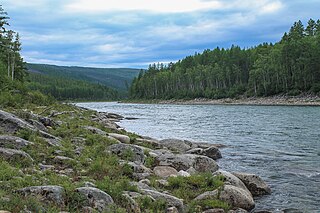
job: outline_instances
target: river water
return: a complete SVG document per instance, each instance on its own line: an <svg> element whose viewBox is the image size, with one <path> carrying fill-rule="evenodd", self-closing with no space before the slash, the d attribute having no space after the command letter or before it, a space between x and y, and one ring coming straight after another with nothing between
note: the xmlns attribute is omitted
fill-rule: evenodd
<svg viewBox="0 0 320 213"><path fill-rule="evenodd" d="M194 141L226 144L228 148L221 149L223 158L217 161L222 170L252 173L259 175L269 184L272 190L272 194L255 199L256 203L256 209L266 209L276 211L283 209L297 209L303 212L320 212L320 107L294 106L243 106L221 105L169 105L147 104L128 104L107 102L109 103L80 103L76 105L100 111L117 113L125 116L139 118L135 120L124 120L119 124L129 131L159 139L171 138L186 139Z"/></svg>

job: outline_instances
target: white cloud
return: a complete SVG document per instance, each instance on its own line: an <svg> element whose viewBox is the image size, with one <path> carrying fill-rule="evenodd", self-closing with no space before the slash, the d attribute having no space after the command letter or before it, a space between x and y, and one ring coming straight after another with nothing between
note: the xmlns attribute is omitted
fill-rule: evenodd
<svg viewBox="0 0 320 213"><path fill-rule="evenodd" d="M65 9L70 12L94 12L117 11L138 11L161 12L173 13L182 12L190 12L199 10L218 9L222 7L222 2L215 0L209 0L205 1L201 0L115 0L78 0L66 5Z"/></svg>
<svg viewBox="0 0 320 213"><path fill-rule="evenodd" d="M261 8L261 13L265 14L268 13L273 13L280 10L283 6L283 4L279 1L274 1L276 2L271 2L265 5Z"/></svg>

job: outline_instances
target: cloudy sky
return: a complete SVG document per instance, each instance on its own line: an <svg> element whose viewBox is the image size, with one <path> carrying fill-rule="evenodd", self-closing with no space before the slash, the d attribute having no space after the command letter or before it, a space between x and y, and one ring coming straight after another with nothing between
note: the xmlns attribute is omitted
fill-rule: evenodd
<svg viewBox="0 0 320 213"><path fill-rule="evenodd" d="M319 10L320 6L320 0L0 0L0 2L11 18L10 22L14 30L20 32L23 45L23 56L27 62L77 66L110 67L128 67L145 68L152 62L171 62L204 50L218 47L229 47L234 44L244 47L250 47L263 42L275 42L279 40L284 32L288 30L294 21L301 20L306 23L309 18L316 19L320 18Z"/></svg>

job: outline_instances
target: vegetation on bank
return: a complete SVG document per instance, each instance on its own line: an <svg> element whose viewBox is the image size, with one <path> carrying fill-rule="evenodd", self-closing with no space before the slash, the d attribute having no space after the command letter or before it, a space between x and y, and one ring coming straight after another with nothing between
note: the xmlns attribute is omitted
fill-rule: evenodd
<svg viewBox="0 0 320 213"><path fill-rule="evenodd" d="M281 40L275 44L264 43L252 48L244 49L237 46L233 46L229 49L219 48L212 50L205 50L202 54L198 53L180 60L176 63L170 63L169 65L157 64L150 65L147 72L141 72L138 77L134 79L130 92L132 99L180 99L207 98L211 99L230 98L241 96L249 97L254 96L269 96L278 94L297 95L304 93L308 93L319 94L320 90L320 20L315 21L310 19L305 29L301 21L295 22L288 33L285 33Z"/></svg>

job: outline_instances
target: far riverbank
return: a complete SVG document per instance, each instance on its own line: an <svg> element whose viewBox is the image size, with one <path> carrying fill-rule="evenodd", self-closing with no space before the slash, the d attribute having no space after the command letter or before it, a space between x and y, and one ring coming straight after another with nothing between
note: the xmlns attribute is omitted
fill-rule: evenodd
<svg viewBox="0 0 320 213"><path fill-rule="evenodd" d="M260 97L238 98L211 99L202 98L190 99L189 100L185 99L181 99L159 100L139 100L127 101L133 103L142 103L149 104L147 103L158 104L167 104L190 105L246 105L277 106L320 106L320 97L318 96L306 95L308 96L280 96Z"/></svg>

